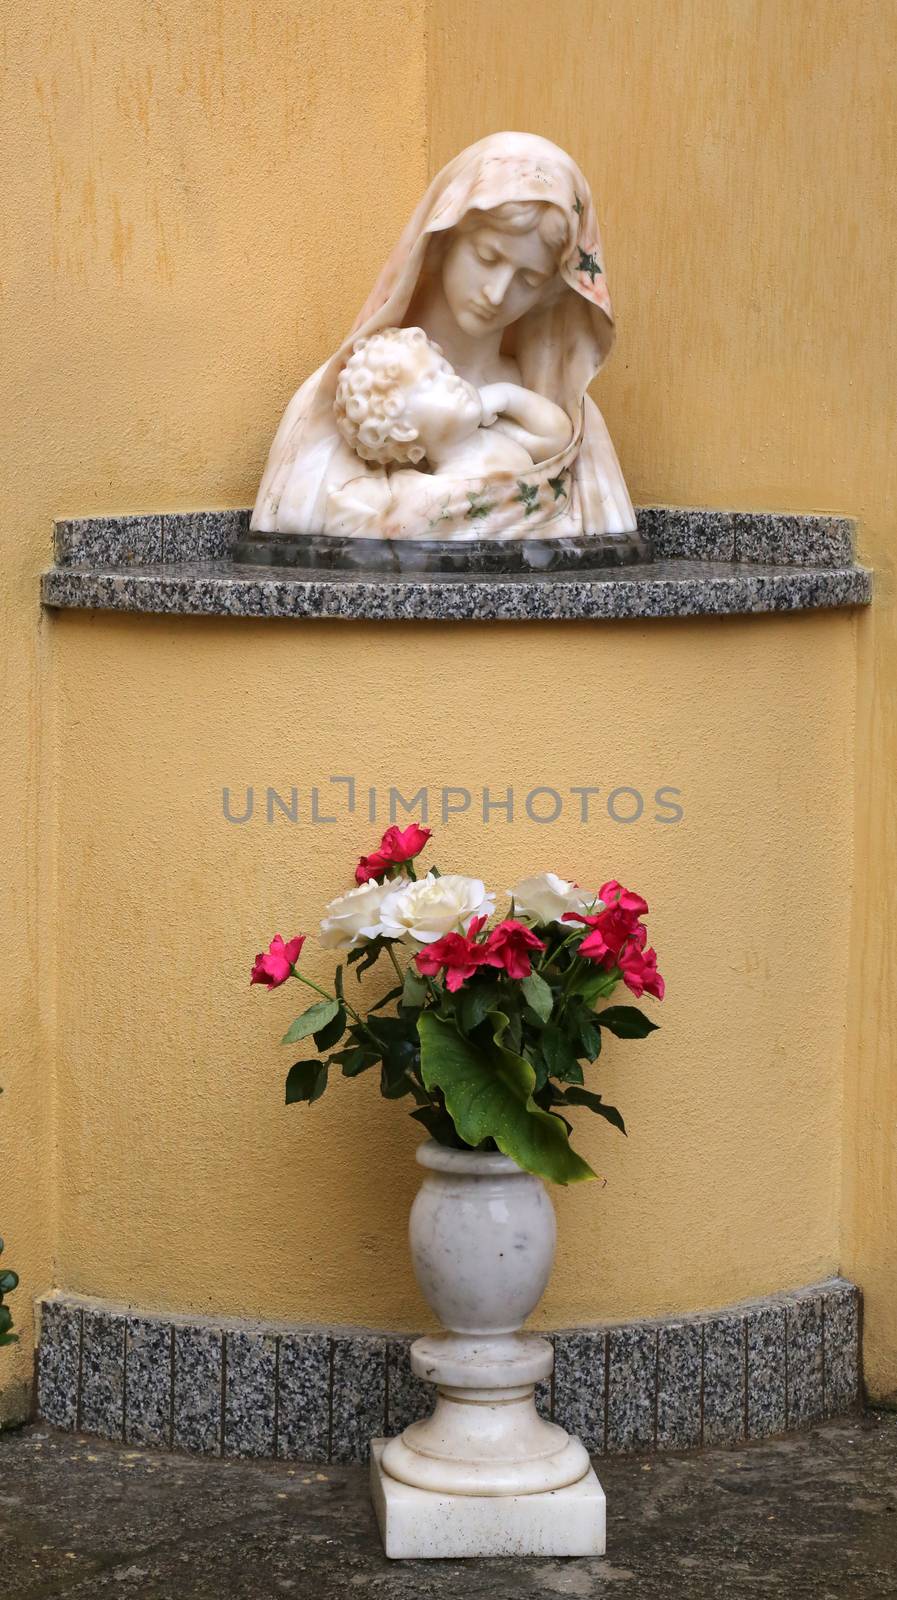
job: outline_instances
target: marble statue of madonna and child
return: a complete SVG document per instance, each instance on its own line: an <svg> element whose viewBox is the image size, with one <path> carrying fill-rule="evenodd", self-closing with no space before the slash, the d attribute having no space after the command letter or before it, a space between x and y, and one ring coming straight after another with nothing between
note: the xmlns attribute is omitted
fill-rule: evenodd
<svg viewBox="0 0 897 1600"><path fill-rule="evenodd" d="M529 134L503 133L485 138L456 157L437 175L408 224L344 344L293 395L274 438L253 513L250 541L265 538L269 551L282 536L397 541L594 541L625 552L611 559L636 559L640 551L634 513L608 431L586 389L611 351L614 329L598 229L588 184L573 160L549 141Z"/></svg>

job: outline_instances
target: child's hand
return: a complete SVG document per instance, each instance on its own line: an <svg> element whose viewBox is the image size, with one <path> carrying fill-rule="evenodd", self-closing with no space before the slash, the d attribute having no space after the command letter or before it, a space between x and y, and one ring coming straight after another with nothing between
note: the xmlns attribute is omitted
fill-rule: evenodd
<svg viewBox="0 0 897 1600"><path fill-rule="evenodd" d="M483 408L483 416L481 426L490 427L507 408L508 398L507 392L508 386L504 383L499 382L483 386L479 391L481 401Z"/></svg>

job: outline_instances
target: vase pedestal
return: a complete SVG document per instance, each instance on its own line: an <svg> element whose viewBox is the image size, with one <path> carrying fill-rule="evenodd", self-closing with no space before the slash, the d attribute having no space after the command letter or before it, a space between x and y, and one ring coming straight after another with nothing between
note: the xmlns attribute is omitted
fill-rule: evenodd
<svg viewBox="0 0 897 1600"><path fill-rule="evenodd" d="M579 1556L603 1554L605 1544L605 1497L583 1445L563 1429L539 1416L534 1403L535 1383L551 1375L554 1351L548 1341L533 1335L514 1333L487 1337L454 1334L417 1340L411 1349L411 1366L418 1376L437 1385L434 1414L410 1425L399 1438L372 1441L372 1495L386 1554L397 1559L511 1555Z"/></svg>
<svg viewBox="0 0 897 1600"><path fill-rule="evenodd" d="M593 1468L576 1484L553 1492L503 1496L445 1494L411 1487L387 1476L380 1466L385 1440L373 1440L371 1450L371 1489L385 1553L391 1559L425 1559L531 1555L551 1557L602 1555L605 1549L605 1497Z"/></svg>
<svg viewBox="0 0 897 1600"><path fill-rule="evenodd" d="M537 1413L534 1387L551 1376L555 1352L548 1340L520 1330L545 1290L554 1256L556 1233L554 1212L541 1180L498 1151L448 1148L429 1139L415 1154L426 1175L411 1211L410 1240L415 1275L425 1299L447 1332L416 1340L411 1349L412 1372L436 1388L435 1410L392 1440L372 1440L372 1494L387 1557L414 1558L517 1555L574 1556L605 1552L605 1498L582 1443Z"/></svg>

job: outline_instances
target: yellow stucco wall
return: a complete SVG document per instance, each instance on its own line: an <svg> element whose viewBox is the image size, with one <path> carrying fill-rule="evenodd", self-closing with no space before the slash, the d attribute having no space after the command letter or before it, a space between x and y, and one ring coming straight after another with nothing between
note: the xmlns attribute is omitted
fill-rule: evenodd
<svg viewBox="0 0 897 1600"><path fill-rule="evenodd" d="M849 883L854 623L849 616L633 625L368 626L65 616L54 624L60 690L60 837L73 842L59 924L59 1103L62 1110L60 1280L72 1289L154 1305L415 1327L424 1315L402 1244L419 1133L399 1105L381 1101L374 1080L338 1081L315 1107L283 1107L282 1082L293 1055L277 1041L303 1003L299 992L248 990L248 963L270 932L314 931L326 898L350 883L358 846L380 835L366 820L367 791L430 789L441 869L476 869L500 892L532 865L596 884L611 874L638 885L655 908L649 924L670 986L660 1033L641 1045L616 1042L601 1059L600 1083L628 1117L628 1140L581 1114L576 1138L608 1183L557 1195L561 1253L542 1311L547 1324L695 1308L820 1277L837 1265L840 1105L846 984L841 929L824 912L820 883ZM527 820L524 796L538 785L568 794L558 824ZM645 796L644 816L630 825L610 821L605 799L620 784ZM265 788L298 789L300 824L265 821ZM471 812L442 828L438 793L444 785L471 791ZM653 794L663 784L681 790L682 822L656 824ZM482 823L481 790L502 797L514 787L516 818ZM236 817L252 784L257 810L245 825L225 821L220 790L228 784ZM330 774L356 776L359 811L351 821ZM601 787L586 826L571 787ZM310 821L311 786L336 824ZM333 957L313 950L310 973L329 978Z"/></svg>
<svg viewBox="0 0 897 1600"><path fill-rule="evenodd" d="M897 20L878 6L821 0L521 1L512 23L502 0L319 0L311 7L205 0L167 7L40 0L7 36L9 182L0 276L14 340L2 374L11 471L1 486L6 660L2 757L10 893L1 916L9 971L20 970L0 1112L0 1230L26 1287L13 1303L27 1337L29 1295L51 1284L151 1305L415 1326L423 1314L397 1241L413 1184L411 1125L368 1084L342 1085L313 1109L284 1108L278 1029L288 1001L246 989L246 964L264 933L311 921L357 846L348 827L228 826L220 814L221 784L287 787L348 770L374 784L625 783L681 787L687 814L677 827L453 823L439 860L480 864L498 888L536 860L588 879L606 867L645 886L670 986L662 1035L612 1052L605 1081L628 1115L629 1142L590 1128L582 1139L609 1182L561 1197L561 1255L543 1315L552 1323L719 1303L843 1267L867 1290L867 1372L877 1393L897 1387L895 1101L885 970L895 840L885 779L895 751L892 568L895 201L890 183ZM621 340L597 388L636 500L842 510L861 516L863 547L881 574L875 615L595 627L379 628L38 615L35 584L54 515L248 503L284 398L342 334L428 174L465 142L502 125L536 129L570 147L594 182ZM412 682L414 742L398 744L385 723ZM477 671L480 710L459 704L451 650ZM0 1383L27 1379L28 1342L0 1357ZM848 1001L855 780L859 877Z"/></svg>

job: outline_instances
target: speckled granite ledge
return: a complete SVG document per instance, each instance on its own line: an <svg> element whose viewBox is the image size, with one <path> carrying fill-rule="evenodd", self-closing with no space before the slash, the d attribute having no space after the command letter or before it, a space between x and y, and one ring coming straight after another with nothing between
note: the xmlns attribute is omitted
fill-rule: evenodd
<svg viewBox="0 0 897 1600"><path fill-rule="evenodd" d="M410 1372L408 1335L154 1315L79 1297L59 1295L40 1301L37 1395L38 1415L58 1427L137 1444L223 1455L338 1461L365 1459L370 1437L397 1432L431 1408L433 1391ZM556 1364L552 1383L540 1386L539 1409L579 1435L592 1454L688 1448L756 1438L804 1427L855 1408L860 1400L860 1296L856 1287L841 1279L689 1317L554 1332Z"/></svg>
<svg viewBox="0 0 897 1600"><path fill-rule="evenodd" d="M655 558L643 564L581 571L531 571L491 575L442 570L424 573L349 570L344 567L257 567L233 562L232 552L247 530L249 513L244 510L71 520L56 523L56 566L42 577L42 600L47 607L101 609L183 615L389 621L596 620L785 612L864 605L871 599L871 574L853 561L854 525L847 518L769 513L740 513L657 507L639 510L639 529ZM450 568L450 550L439 559Z"/></svg>
<svg viewBox="0 0 897 1600"><path fill-rule="evenodd" d="M860 567L822 568L787 566L755 567L683 560L664 561L575 577L510 577L499 579L434 576L419 578L363 578L338 573L289 575L281 568L233 567L226 563L191 563L172 568L161 565L127 569L57 568L43 577L42 600L47 607L208 616L388 621L612 620L800 611L866 605L871 597L871 575Z"/></svg>

